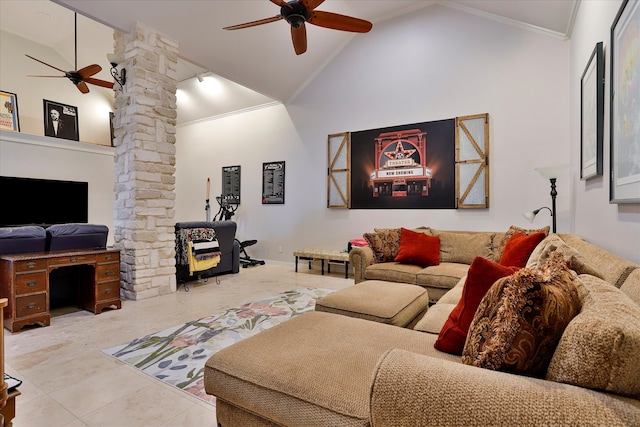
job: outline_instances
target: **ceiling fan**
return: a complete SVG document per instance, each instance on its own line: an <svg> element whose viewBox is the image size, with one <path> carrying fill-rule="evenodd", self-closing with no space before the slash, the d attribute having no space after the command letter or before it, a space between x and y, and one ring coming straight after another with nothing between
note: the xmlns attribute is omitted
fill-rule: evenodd
<svg viewBox="0 0 640 427"><path fill-rule="evenodd" d="M369 21L361 19L330 12L319 11L313 10L325 1L323 0L295 0L287 2L283 0L269 0L273 3L281 7L280 14L273 17L227 27L223 29L230 30L236 30L278 21L284 19L291 25L291 33L294 49L297 55L304 53L307 49L307 40L305 22L322 27L338 30L362 33L370 32L372 25Z"/></svg>
<svg viewBox="0 0 640 427"><path fill-rule="evenodd" d="M77 63L77 14L74 13L75 37L75 71L66 71L44 62L27 54L24 54L28 57L63 73L63 75L30 75L27 77L36 77L59 78L66 77L84 94L89 93L89 89L87 83L112 89L114 84L111 82L90 77L102 71L102 67L96 64L90 65L78 70Z"/></svg>

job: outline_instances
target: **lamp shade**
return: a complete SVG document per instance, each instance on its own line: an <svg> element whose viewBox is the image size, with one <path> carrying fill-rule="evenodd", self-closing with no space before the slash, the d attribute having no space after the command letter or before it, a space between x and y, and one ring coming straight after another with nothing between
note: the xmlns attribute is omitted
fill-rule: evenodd
<svg viewBox="0 0 640 427"><path fill-rule="evenodd" d="M537 213L531 212L527 212L523 213L524 218L525 218L531 223L533 222Z"/></svg>
<svg viewBox="0 0 640 427"><path fill-rule="evenodd" d="M559 165L547 167L534 168L539 174L548 179L557 179L560 175L567 167L568 165L564 164L563 165Z"/></svg>

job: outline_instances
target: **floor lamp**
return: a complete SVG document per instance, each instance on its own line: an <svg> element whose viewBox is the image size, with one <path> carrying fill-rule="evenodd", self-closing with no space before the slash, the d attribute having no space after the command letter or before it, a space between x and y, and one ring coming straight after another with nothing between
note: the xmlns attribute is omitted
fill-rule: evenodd
<svg viewBox="0 0 640 427"><path fill-rule="evenodd" d="M552 207L550 208L545 206L530 212L523 214L531 223L535 217L541 210L546 209L550 211L552 219L552 232L555 233L557 229L556 224L556 199L557 195L556 182L559 175L566 167L566 165L559 165L561 166L544 167L535 169L538 173L550 181L551 189L550 193L552 201Z"/></svg>

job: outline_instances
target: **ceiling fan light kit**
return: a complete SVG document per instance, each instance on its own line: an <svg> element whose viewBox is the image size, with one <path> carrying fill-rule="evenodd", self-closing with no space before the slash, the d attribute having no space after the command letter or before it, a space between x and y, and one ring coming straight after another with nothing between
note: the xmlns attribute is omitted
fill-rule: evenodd
<svg viewBox="0 0 640 427"><path fill-rule="evenodd" d="M323 0L294 0L287 2L283 0L269 0L273 3L281 7L280 14L273 17L226 27L223 29L230 30L234 30L252 27L278 21L284 19L291 27L291 32L292 40L295 52L299 55L307 51L307 40L305 23L336 30L363 33L369 32L373 25L368 21L361 19L335 13L314 10L325 1Z"/></svg>

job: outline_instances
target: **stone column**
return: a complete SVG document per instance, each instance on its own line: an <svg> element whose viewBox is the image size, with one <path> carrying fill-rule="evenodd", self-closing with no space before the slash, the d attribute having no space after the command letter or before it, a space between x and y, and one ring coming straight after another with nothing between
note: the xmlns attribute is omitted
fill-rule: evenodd
<svg viewBox="0 0 640 427"><path fill-rule="evenodd" d="M174 227L175 205L175 159L176 91L177 87L176 72L178 53L178 44L142 24L138 23L130 34L114 32L115 53L123 55L125 60L122 66L126 71L126 83L122 90L116 85L114 130L116 150L116 172L114 219L114 245L121 250L121 294L128 299L143 299L176 291Z"/></svg>

